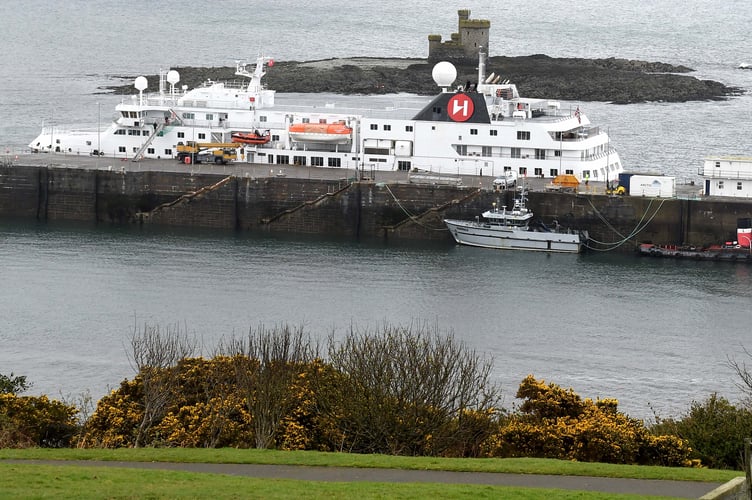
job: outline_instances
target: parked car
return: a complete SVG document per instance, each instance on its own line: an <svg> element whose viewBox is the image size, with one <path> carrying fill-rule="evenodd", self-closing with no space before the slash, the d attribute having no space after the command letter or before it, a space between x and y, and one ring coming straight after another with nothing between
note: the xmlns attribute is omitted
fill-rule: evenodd
<svg viewBox="0 0 752 500"><path fill-rule="evenodd" d="M515 171L508 170L501 175L495 178L493 182L494 187L497 188L504 189L514 187L516 184L517 179L517 175Z"/></svg>

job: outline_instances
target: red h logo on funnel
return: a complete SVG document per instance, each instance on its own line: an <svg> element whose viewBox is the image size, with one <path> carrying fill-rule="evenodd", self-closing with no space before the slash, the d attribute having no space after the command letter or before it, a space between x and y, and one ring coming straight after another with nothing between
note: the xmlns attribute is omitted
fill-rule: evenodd
<svg viewBox="0 0 752 500"><path fill-rule="evenodd" d="M474 105L471 98L465 94L457 94L448 100L448 115L453 121L460 122L466 121L474 114Z"/></svg>

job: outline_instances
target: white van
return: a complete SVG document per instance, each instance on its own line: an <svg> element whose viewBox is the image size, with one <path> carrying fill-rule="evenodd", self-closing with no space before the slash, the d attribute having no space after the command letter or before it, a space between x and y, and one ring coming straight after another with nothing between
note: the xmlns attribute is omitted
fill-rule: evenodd
<svg viewBox="0 0 752 500"><path fill-rule="evenodd" d="M495 188L500 188L504 189L513 187L516 185L517 177L517 173L511 170L507 170L501 175L495 178L493 184Z"/></svg>

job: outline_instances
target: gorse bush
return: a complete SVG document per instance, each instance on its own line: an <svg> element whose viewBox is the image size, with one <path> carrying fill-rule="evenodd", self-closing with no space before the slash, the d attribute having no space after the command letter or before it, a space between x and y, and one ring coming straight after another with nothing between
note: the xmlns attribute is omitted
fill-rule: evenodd
<svg viewBox="0 0 752 500"><path fill-rule="evenodd" d="M425 328L414 331L407 328L385 326L383 330L371 332L350 331L341 342L330 338L328 364L317 358L300 332L285 328L252 330L248 339L226 341L220 350L233 355L219 355L212 359L194 358L183 359L171 366L142 366L138 376L101 400L78 442L82 446L214 446L267 447L417 455L478 456L483 440L491 433L500 393L489 381L491 365L450 337ZM147 398L144 371L153 387ZM152 419L144 417L148 407L153 411Z"/></svg>
<svg viewBox="0 0 752 500"><path fill-rule="evenodd" d="M34 446L59 448L68 447L78 428L76 417L78 412L76 408L43 396L36 397L26 396L20 397L10 393L0 394L0 447L17 448Z"/></svg>
<svg viewBox="0 0 752 500"><path fill-rule="evenodd" d="M617 411L617 401L612 399L596 401L581 398L571 389L566 390L555 384L537 380L531 375L522 381L516 397L524 400L518 412L513 413L504 418L497 432L486 443L487 455L499 457L540 457L595 462L675 466L686 466L691 464L689 458L691 450L686 442L674 436L657 436L651 433L640 420L633 419Z"/></svg>
<svg viewBox="0 0 752 500"><path fill-rule="evenodd" d="M741 468L744 440L752 434L752 414L714 395L702 403L695 403L682 419L660 421L648 429L643 422L619 412L616 399L589 400L568 389L528 376L521 383L516 394L520 404L512 411L501 409L501 391L491 380L492 363L434 327L385 325L377 329L359 331L352 328L340 338L329 337L323 357L300 327L252 328L246 338L223 340L210 359L194 356L196 343L176 329L144 328L133 336L131 358L138 374L101 399L83 427L77 426L75 407L44 398L17 397L14 393L28 387L25 377L0 377L0 446L161 447L215 447L266 448L453 457L540 457L582 461L673 466L703 465L718 468Z"/></svg>

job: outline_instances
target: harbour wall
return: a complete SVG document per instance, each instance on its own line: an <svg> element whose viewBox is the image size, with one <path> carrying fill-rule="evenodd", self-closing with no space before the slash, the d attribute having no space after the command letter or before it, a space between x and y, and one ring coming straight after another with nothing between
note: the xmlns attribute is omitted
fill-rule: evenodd
<svg viewBox="0 0 752 500"><path fill-rule="evenodd" d="M0 216L48 221L86 221L107 224L149 224L248 231L303 233L366 239L452 241L443 224L443 218L472 219L495 204L511 207L513 193L466 186L409 183L403 180L379 182L350 179L311 179L276 177L232 176L208 173L109 170L13 165L0 168ZM704 245L733 240L738 218L752 218L752 203L735 199L663 199L595 194L530 191L528 206L543 223L587 230L592 238L605 248L619 247L621 251L632 251L638 242Z"/></svg>

